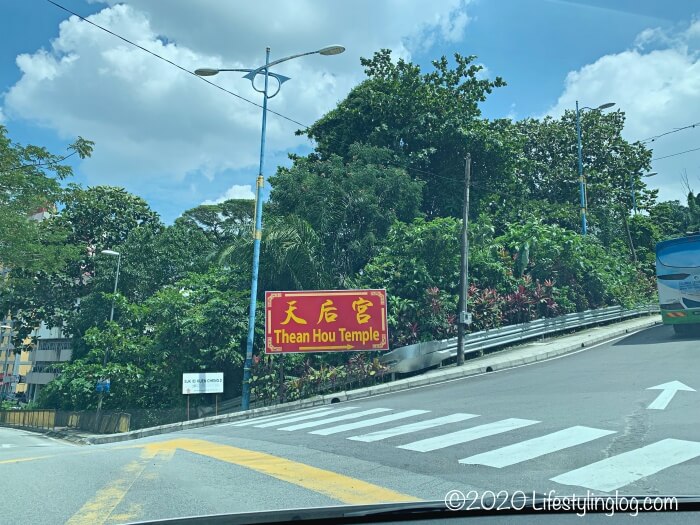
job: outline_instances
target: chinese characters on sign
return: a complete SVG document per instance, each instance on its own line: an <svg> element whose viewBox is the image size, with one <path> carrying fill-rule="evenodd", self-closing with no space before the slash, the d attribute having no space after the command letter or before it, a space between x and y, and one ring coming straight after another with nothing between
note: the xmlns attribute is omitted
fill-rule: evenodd
<svg viewBox="0 0 700 525"><path fill-rule="evenodd" d="M387 311L386 290L354 290L275 292L266 292L266 354L282 353L347 351L368 350L388 350Z"/></svg>

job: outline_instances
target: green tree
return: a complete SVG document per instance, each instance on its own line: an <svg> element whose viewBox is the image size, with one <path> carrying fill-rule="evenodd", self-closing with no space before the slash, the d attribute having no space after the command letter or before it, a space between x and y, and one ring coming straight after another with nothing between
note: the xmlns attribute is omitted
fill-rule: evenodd
<svg viewBox="0 0 700 525"><path fill-rule="evenodd" d="M640 143L630 143L621 137L626 116L621 111L606 113L595 111L583 112L581 118L583 167L586 180L588 221L591 233L598 235L607 247L617 239L626 237L625 221L632 207L630 189L633 184L637 194L637 207L641 210L651 209L658 191L646 188L641 174L650 168L651 151ZM513 222L522 210L542 218L547 222L580 232L580 202L575 111L566 111L561 118L528 119L515 123L518 133L525 138L523 153L518 162L518 178L522 183L521 207L501 211L493 210L500 224Z"/></svg>
<svg viewBox="0 0 700 525"><path fill-rule="evenodd" d="M455 67L451 68L446 56L433 62L433 71L423 74L419 66L403 60L392 61L390 50L377 51L371 59L361 59L367 79L353 89L345 99L304 132L317 143L317 153L324 159L336 154L346 160L352 157L351 147L358 142L389 149L406 162L404 166L415 177L424 181L422 209L428 217L460 214L465 155L471 152L475 185L490 190L475 195L475 211L479 206L478 201L484 196L507 185L512 174L511 164L517 151L517 141L506 121L488 122L480 119L479 105L494 88L506 85L500 77L491 80L480 77L483 67L474 63L476 57L454 54Z"/></svg>
<svg viewBox="0 0 700 525"><path fill-rule="evenodd" d="M199 228L192 228L184 224L177 223L161 229L137 228L130 232L125 242L115 249L121 253L121 264L118 291L118 296L129 302L142 303L165 286L172 285L185 278L191 273L205 273L211 264L209 255L212 249L212 243ZM84 334L91 327L104 325L110 312L116 267L114 258L100 257L97 262L89 293L81 298L79 309L69 317L68 328L72 334ZM74 355L80 355L85 352L86 348L82 339L78 338L74 341ZM117 318L121 315L122 309L117 302L116 314Z"/></svg>
<svg viewBox="0 0 700 525"><path fill-rule="evenodd" d="M90 157L93 143L80 137L68 148L71 153L62 157L51 153L45 148L31 145L23 146L11 141L4 126L0 125L0 266L7 268L25 268L32 271L50 271L60 266L74 254L70 248L65 246L65 238L68 232L64 230L48 232L40 227L37 220L31 217L39 212L52 210L65 199L65 193L60 183L72 175L71 168L61 163L76 153L81 158Z"/></svg>
<svg viewBox="0 0 700 525"><path fill-rule="evenodd" d="M573 304L578 311L612 305L630 306L649 299L653 290L653 282L630 263L626 255L626 247L622 244L607 248L594 236L583 236L555 225L544 224L541 219L529 218L523 223L510 225L507 232L496 240L513 256L516 276L530 277L533 282L553 281L559 289L559 300Z"/></svg>
<svg viewBox="0 0 700 525"><path fill-rule="evenodd" d="M687 198L688 202L689 216L689 227L690 231L700 231L700 192L697 196L691 191L690 191Z"/></svg>
<svg viewBox="0 0 700 525"><path fill-rule="evenodd" d="M225 373L225 397L240 395L243 359L247 334L248 293L244 291L240 276L225 269L213 267L203 274L192 274L172 285L166 285L140 304L128 302L120 296L118 304L121 315L112 323L90 328L82 335L83 347L70 364L64 365L60 376L42 391L41 404L47 407L74 409L90 409L96 407L95 381L101 377L110 377L112 390L105 400L105 409L124 409L179 406L182 402L181 382L182 372L215 371ZM256 330L256 348L263 347L264 317L261 303ZM109 352L109 363L103 367L104 352Z"/></svg>
<svg viewBox="0 0 700 525"><path fill-rule="evenodd" d="M689 208L681 204L677 199L673 201L666 201L658 203L649 209L649 217L659 230L660 234L660 240L674 237L690 230L691 217Z"/></svg>
<svg viewBox="0 0 700 525"><path fill-rule="evenodd" d="M392 152L386 149L355 144L349 148L350 159L346 161L336 154L322 160L315 155L308 157L296 157L291 168L280 169L277 175L269 179L272 186L270 213L286 222L288 217L296 217L297 231L306 223L316 234L304 233L303 238L314 239L320 246L319 254L332 283L340 287L365 264L376 251L378 241L385 237L394 221L410 221L419 214L423 183L412 178L399 166L400 162Z"/></svg>
<svg viewBox="0 0 700 525"><path fill-rule="evenodd" d="M232 243L234 240L252 233L255 209L253 200L237 199L232 199L216 204L204 204L184 212L175 222L179 225L186 225L191 228L195 227L201 229L214 245L220 249Z"/></svg>
<svg viewBox="0 0 700 525"><path fill-rule="evenodd" d="M64 194L64 207L54 215L38 224L38 228L48 238L52 238L60 232L66 232L65 242L71 249L71 257L66 259L64 264L49 271L36 271L31 266L19 265L15 267L5 285L2 297L2 307L12 311L18 323L18 338L26 337L42 320L50 326L61 326L66 322L70 323L80 307L80 301L89 296L95 287L97 260L104 264L103 271L111 277L114 273L115 260L97 256L104 249L115 249L126 241L131 231L141 228L156 232L162 230L162 226L156 213L151 210L143 199L130 194L121 188L99 186L85 190L72 184Z"/></svg>

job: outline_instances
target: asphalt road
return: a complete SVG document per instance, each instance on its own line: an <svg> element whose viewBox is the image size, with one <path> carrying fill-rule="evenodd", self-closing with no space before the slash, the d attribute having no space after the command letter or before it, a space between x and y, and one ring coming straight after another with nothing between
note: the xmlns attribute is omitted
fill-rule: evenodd
<svg viewBox="0 0 700 525"><path fill-rule="evenodd" d="M0 429L0 473L6 482L3 518L9 523L111 523L212 513L419 499L442 499L449 490L509 492L572 494L598 493L655 494L700 494L700 392L679 391L674 395L652 387L675 381L700 391L700 339L676 339L668 327L658 326L594 348L536 364L356 401L237 423L232 423L110 445L76 446L21 431Z"/></svg>

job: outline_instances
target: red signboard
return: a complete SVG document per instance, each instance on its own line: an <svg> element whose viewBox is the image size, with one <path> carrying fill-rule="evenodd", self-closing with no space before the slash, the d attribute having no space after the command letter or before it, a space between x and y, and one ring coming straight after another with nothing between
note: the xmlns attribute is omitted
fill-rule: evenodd
<svg viewBox="0 0 700 525"><path fill-rule="evenodd" d="M348 351L369 350L388 350L387 309L386 290L351 290L315 291L266 292L266 341L265 350L266 354L287 353Z"/></svg>

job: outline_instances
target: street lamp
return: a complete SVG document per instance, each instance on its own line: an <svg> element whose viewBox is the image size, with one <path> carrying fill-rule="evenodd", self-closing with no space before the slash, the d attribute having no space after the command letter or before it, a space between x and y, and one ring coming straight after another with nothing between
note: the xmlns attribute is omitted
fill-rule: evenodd
<svg viewBox="0 0 700 525"><path fill-rule="evenodd" d="M580 112L586 109L594 111L598 111L612 107L616 104L612 102L605 103L595 108L585 107L579 108L578 100L576 103L576 120L577 142L578 167L580 199L581 219L582 236L587 234L587 208L586 185L583 173L582 150L581 128L580 121Z"/></svg>
<svg viewBox="0 0 700 525"><path fill-rule="evenodd" d="M112 322L114 315L115 297L117 292L121 254L118 252L111 250L102 250L102 254L110 256L117 256L117 264L114 287L110 316L110 322ZM96 430L99 431L100 413L103 401L104 387L99 390L98 406L97 406L95 422ZM103 367L106 367L108 360L108 348L105 348L103 359Z"/></svg>
<svg viewBox="0 0 700 525"><path fill-rule="evenodd" d="M117 256L117 266L115 280L113 295L110 316L110 322L113 322L115 298L114 296L117 292L118 281L120 268L120 253L112 250L102 250L101 254L112 256Z"/></svg>
<svg viewBox="0 0 700 525"><path fill-rule="evenodd" d="M0 385L0 389L4 394L5 388L5 384L4 379L7 372L8 361L8 357L9 351L13 350L13 347L10 340L3 350L3 359L4 359L2 371L2 378L3 376L2 384ZM0 329L4 330L8 330L11 332L8 334L3 333L0 337L0 345L2 345L2 342L7 335L12 335L12 326L8 325L0 325Z"/></svg>
<svg viewBox="0 0 700 525"><path fill-rule="evenodd" d="M632 203L633 214L637 215L636 197L636 193L634 185L634 175L630 175L630 189L631 193ZM640 175L644 178L652 177L658 174L656 171L651 173Z"/></svg>
<svg viewBox="0 0 700 525"><path fill-rule="evenodd" d="M277 95L281 89L281 85L291 78L269 71L272 66L300 57L316 54L327 56L337 55L345 51L345 47L338 45L330 45L314 51L292 55L270 62L270 48L266 47L266 57L264 65L254 69L221 69L203 68L195 70L195 74L202 76L212 76L222 72L240 72L247 73L242 77L251 81L252 88L263 95L261 140L259 162L259 172L256 182L256 201L254 235L253 263L246 354L243 377L241 410L248 410L250 399L250 382L251 373L257 293L259 260L262 228L262 191L264 183L263 175L266 132L267 104L269 99ZM255 86L255 78L260 74L264 75L264 86L262 90ZM269 77L274 78L277 82L276 89L271 95L268 90Z"/></svg>

